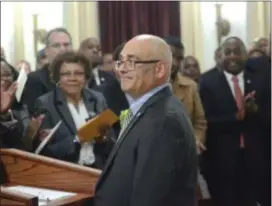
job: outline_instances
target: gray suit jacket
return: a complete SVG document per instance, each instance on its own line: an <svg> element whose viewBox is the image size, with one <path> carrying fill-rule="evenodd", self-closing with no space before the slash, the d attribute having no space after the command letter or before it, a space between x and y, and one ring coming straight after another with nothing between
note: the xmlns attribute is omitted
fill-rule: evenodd
<svg viewBox="0 0 272 206"><path fill-rule="evenodd" d="M51 129L57 124L60 119L63 122L54 135L51 140L43 150L41 154L59 159L71 162L77 162L79 157L80 145L74 142L77 131L75 124L68 108L67 103L60 89L56 87L56 89L42 96L37 99L35 105L36 109L44 109L47 111L45 119L40 129ZM82 92L85 105L90 116L93 117L105 110L107 107L106 103L102 94L91 90L83 89L83 92ZM97 168L102 168L113 144L108 140L103 143L94 143L94 152L96 159L95 164Z"/></svg>
<svg viewBox="0 0 272 206"><path fill-rule="evenodd" d="M195 145L195 140L191 123L183 105L172 93L168 87L155 94L142 107L119 138L109 157L102 174L96 186L95 203L96 206L193 206L195 202L195 198L197 179L197 155Z"/></svg>

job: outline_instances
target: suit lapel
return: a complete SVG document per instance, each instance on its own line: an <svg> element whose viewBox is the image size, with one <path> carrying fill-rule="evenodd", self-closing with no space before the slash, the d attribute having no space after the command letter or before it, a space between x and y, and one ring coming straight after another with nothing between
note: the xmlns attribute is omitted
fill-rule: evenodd
<svg viewBox="0 0 272 206"><path fill-rule="evenodd" d="M244 92L244 96L247 96L248 93L253 92L254 88L255 90L255 86L254 83L256 83L252 80L254 80L250 74L249 72L245 71L244 76L244 86L245 90Z"/></svg>
<svg viewBox="0 0 272 206"><path fill-rule="evenodd" d="M125 129L121 135L116 143L115 147L113 148L105 166L103 172L100 177L98 181L97 186L98 187L103 177L110 167L120 147L131 130L144 114L148 108L152 106L154 104L161 98L167 96L172 95L172 94L169 87L166 87L153 96L145 103L144 104L133 118L129 124Z"/></svg>
<svg viewBox="0 0 272 206"><path fill-rule="evenodd" d="M85 106L88 112L88 116L91 118L95 117L97 114L98 113L103 112L101 111L97 111L98 109L96 103L96 98L93 97L90 92L85 89L83 89L83 97Z"/></svg>
<svg viewBox="0 0 272 206"><path fill-rule="evenodd" d="M76 126L73 119L68 107L67 103L60 89L58 87L55 91L56 105L59 114L63 122L67 127L69 129L70 133L74 135L77 131Z"/></svg>

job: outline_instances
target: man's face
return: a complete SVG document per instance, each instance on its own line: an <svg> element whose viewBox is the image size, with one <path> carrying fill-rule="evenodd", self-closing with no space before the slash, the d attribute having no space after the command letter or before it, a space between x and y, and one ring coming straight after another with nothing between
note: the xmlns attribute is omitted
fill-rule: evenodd
<svg viewBox="0 0 272 206"><path fill-rule="evenodd" d="M94 67L98 66L98 65L102 64L102 57L101 48L99 40L94 38L90 38L88 42L83 47L81 50L84 54L91 62Z"/></svg>
<svg viewBox="0 0 272 206"><path fill-rule="evenodd" d="M222 59L223 69L230 73L235 75L241 72L244 68L245 63L247 58L246 50L244 46L241 42L234 38L230 38L232 39L227 40L223 46L222 51Z"/></svg>
<svg viewBox="0 0 272 206"><path fill-rule="evenodd" d="M260 39L257 43L256 47L261 50L266 54L268 54L269 46L269 40L265 38L261 38L263 39Z"/></svg>
<svg viewBox="0 0 272 206"><path fill-rule="evenodd" d="M65 52L71 50L72 50L72 45L71 40L67 34L63 32L54 32L50 35L49 40L49 44L47 45L46 52L47 59L49 63L51 63L59 53Z"/></svg>
<svg viewBox="0 0 272 206"><path fill-rule="evenodd" d="M129 94L133 97L136 98L142 95L154 87L154 84L156 80L156 67L160 63L151 63L147 64L141 63L137 63L137 61L142 61L155 60L150 58L152 55L148 56L144 55L142 51L145 49L144 43L138 44L134 42L126 44L124 48L121 53L121 63L118 69L118 76L120 79L121 87L123 91Z"/></svg>
<svg viewBox="0 0 272 206"><path fill-rule="evenodd" d="M172 75L175 75L180 69L182 60L184 59L184 50L183 50L171 45L169 45L172 52L172 66L171 71Z"/></svg>
<svg viewBox="0 0 272 206"><path fill-rule="evenodd" d="M194 80L194 81L198 81L200 77L201 74L200 71L199 65L196 59L190 57L186 58L186 56L183 62L183 64L182 73L186 76Z"/></svg>

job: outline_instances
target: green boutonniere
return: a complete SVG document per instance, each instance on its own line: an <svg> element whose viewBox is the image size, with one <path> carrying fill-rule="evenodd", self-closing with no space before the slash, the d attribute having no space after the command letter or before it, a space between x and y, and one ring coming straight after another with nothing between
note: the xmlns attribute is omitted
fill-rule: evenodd
<svg viewBox="0 0 272 206"><path fill-rule="evenodd" d="M122 110L120 116L119 115L120 124L123 125L123 123L129 112L129 111L127 108L126 110Z"/></svg>

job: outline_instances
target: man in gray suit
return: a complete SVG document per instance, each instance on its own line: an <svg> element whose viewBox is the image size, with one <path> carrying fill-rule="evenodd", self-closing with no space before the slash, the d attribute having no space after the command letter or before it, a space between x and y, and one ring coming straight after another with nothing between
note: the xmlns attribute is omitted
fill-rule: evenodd
<svg viewBox="0 0 272 206"><path fill-rule="evenodd" d="M150 35L139 35L127 42L121 53L121 58L116 64L116 68L119 73L122 89L126 94L131 108L121 114L122 128L118 140L109 157L102 173L96 185L95 206L191 206L195 205L196 199L195 195L197 180L197 156L195 143L192 126L183 106L177 98L173 95L169 86L169 80L171 72L172 56L170 48L161 38Z"/></svg>

